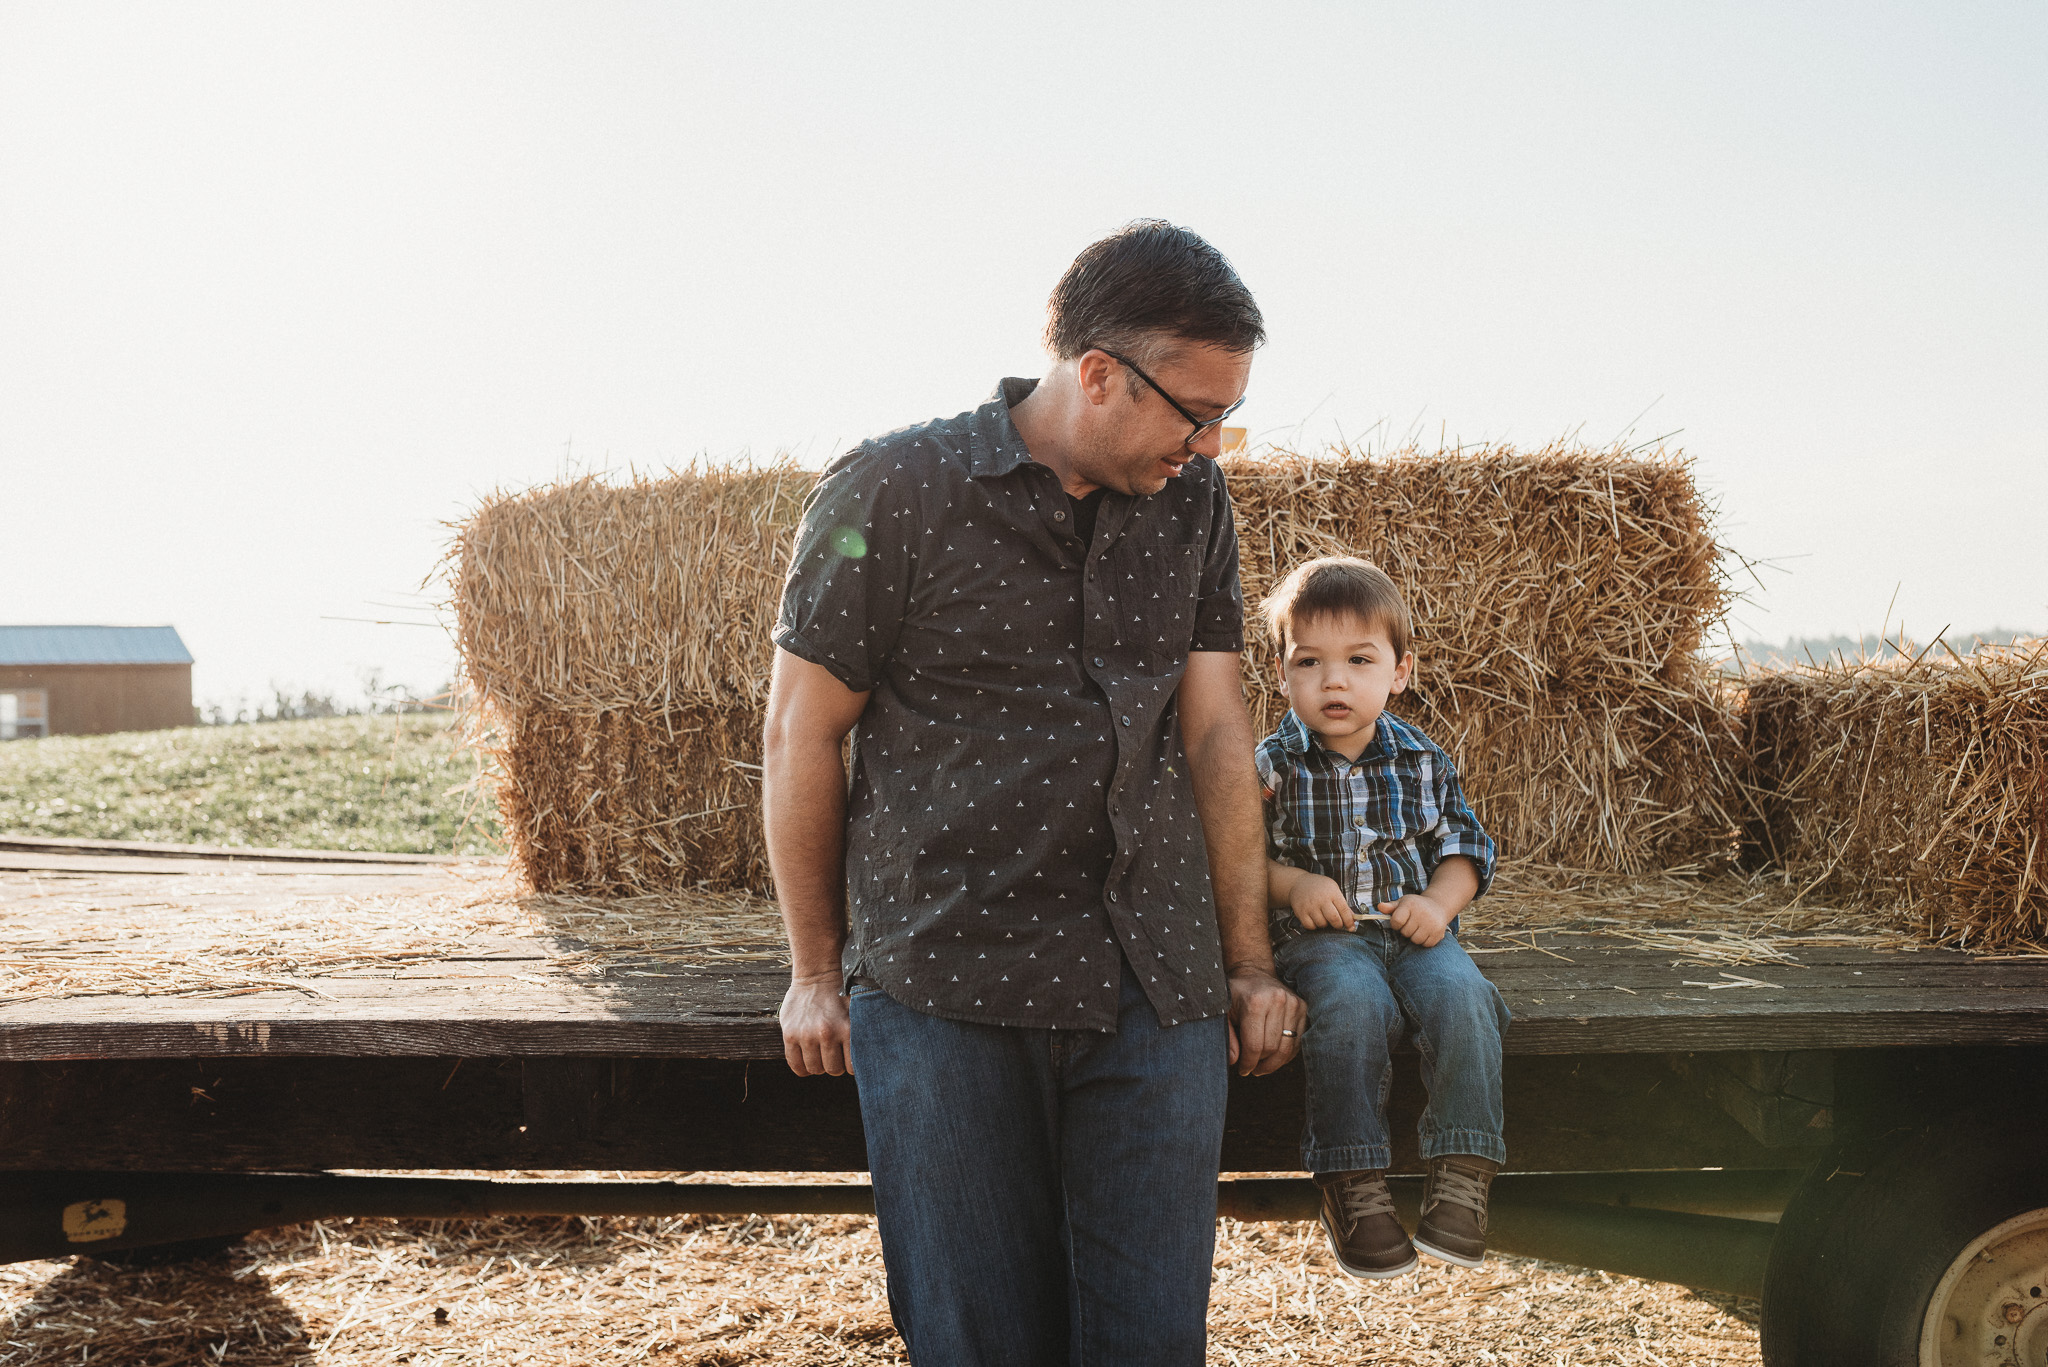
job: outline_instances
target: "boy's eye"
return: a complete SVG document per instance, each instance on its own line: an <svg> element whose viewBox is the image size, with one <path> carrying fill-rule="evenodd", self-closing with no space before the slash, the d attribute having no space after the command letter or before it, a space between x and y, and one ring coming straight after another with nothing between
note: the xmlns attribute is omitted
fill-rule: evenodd
<svg viewBox="0 0 2048 1367"><path fill-rule="evenodd" d="M1370 663L1369 659L1364 656L1354 655L1349 661L1354 665L1364 665Z"/></svg>
<svg viewBox="0 0 2048 1367"><path fill-rule="evenodd" d="M1295 667L1299 668L1315 666L1318 662L1317 657L1305 656L1296 659Z"/></svg>

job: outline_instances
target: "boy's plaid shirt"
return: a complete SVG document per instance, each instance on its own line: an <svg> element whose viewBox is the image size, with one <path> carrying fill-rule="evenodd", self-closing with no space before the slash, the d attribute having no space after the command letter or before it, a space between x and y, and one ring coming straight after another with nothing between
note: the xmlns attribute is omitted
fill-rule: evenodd
<svg viewBox="0 0 2048 1367"><path fill-rule="evenodd" d="M1477 865L1480 895L1491 885L1496 849L1464 797L1454 766L1446 753L1415 727L1383 712L1372 742L1355 763L1326 748L1291 710L1256 750L1256 762L1263 785L1270 855L1280 863L1330 877L1342 887L1354 910L1373 913L1376 904L1426 889L1431 874L1446 855L1466 855ZM1269 918L1276 946L1305 932L1289 910L1273 909Z"/></svg>

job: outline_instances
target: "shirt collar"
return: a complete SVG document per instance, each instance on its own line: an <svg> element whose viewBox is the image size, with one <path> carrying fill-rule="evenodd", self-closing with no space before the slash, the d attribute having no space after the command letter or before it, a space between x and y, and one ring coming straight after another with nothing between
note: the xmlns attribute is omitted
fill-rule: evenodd
<svg viewBox="0 0 2048 1367"><path fill-rule="evenodd" d="M973 412L968 434L968 450L971 475L976 478L1002 476L1031 461L1031 456L1010 415L1011 408L1033 392L1040 381L1010 377L1000 380L989 401Z"/></svg>
<svg viewBox="0 0 2048 1367"><path fill-rule="evenodd" d="M1422 751L1429 748L1427 742L1416 728L1386 712L1377 721L1373 742L1360 755L1360 760L1377 753L1399 750ZM1276 730L1282 746L1290 753L1306 756L1313 749L1327 750L1318 738L1290 708ZM1333 751L1327 751L1335 758L1344 758Z"/></svg>

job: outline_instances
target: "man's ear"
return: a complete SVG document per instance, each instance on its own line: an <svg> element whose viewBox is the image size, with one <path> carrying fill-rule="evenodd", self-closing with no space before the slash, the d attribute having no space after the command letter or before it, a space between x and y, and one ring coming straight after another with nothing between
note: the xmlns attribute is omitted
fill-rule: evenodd
<svg viewBox="0 0 2048 1367"><path fill-rule="evenodd" d="M1397 694L1404 692L1412 678L1415 663L1413 651L1405 652L1395 668L1390 693Z"/></svg>
<svg viewBox="0 0 2048 1367"><path fill-rule="evenodd" d="M1100 406L1108 402L1118 366L1107 354L1099 350L1092 350L1083 354L1076 362L1078 386L1085 400L1092 406Z"/></svg>

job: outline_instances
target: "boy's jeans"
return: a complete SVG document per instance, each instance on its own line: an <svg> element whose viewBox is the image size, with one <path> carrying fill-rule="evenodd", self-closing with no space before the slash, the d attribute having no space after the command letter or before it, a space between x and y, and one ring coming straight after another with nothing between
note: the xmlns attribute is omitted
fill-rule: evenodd
<svg viewBox="0 0 2048 1367"><path fill-rule="evenodd" d="M1452 934L1424 950L1382 923L1362 920L1354 931L1308 931L1282 945L1275 954L1282 979L1308 1004L1308 1021L1302 1044L1307 1088L1303 1165L1311 1173L1387 1168L1393 1160L1384 1113L1392 1076L1392 1051L1412 1025L1429 1101L1420 1121L1421 1155L1469 1154L1504 1163L1501 1038L1511 1014Z"/></svg>
<svg viewBox="0 0 2048 1367"><path fill-rule="evenodd" d="M912 1011L873 987L856 988L851 1004L852 1046L892 1314L917 1367L1124 1367L1133 1363L1199 1367L1203 1361L1228 1067L1226 1024L1222 1017L1163 1028L1128 965L1123 968L1117 1034L969 1024Z"/></svg>

